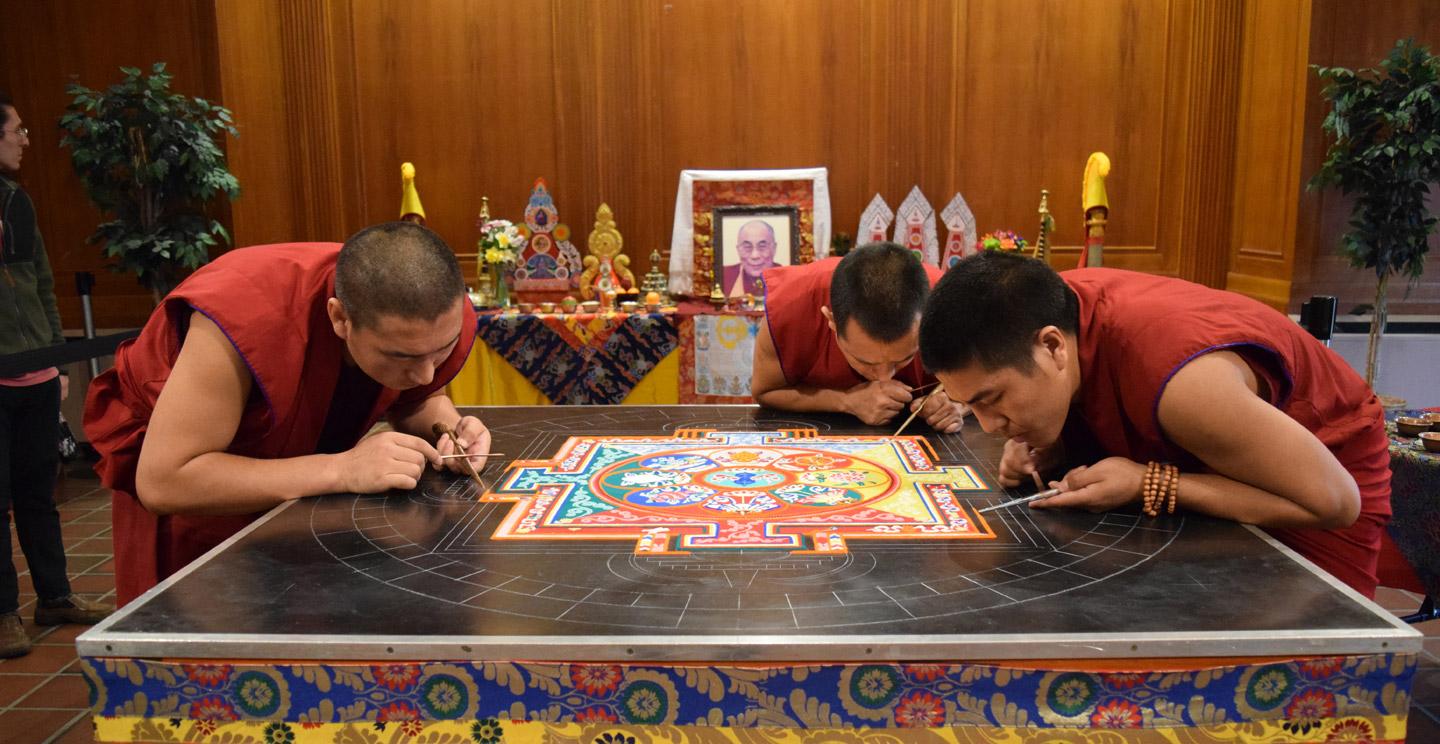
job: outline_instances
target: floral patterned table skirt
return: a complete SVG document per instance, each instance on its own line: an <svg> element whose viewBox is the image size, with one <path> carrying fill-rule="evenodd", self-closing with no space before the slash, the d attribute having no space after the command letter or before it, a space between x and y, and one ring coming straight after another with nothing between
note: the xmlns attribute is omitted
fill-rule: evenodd
<svg viewBox="0 0 1440 744"><path fill-rule="evenodd" d="M1420 415L1432 411L1425 410L1387 411L1387 432L1389 436L1392 474L1391 489L1392 520L1388 527L1389 534L1431 597L1440 597L1440 455L1425 451L1417 438L1399 436L1394 421L1396 415Z"/></svg>
<svg viewBox="0 0 1440 744"><path fill-rule="evenodd" d="M82 658L100 741L307 742L417 742L440 743L591 742L602 744L665 742L1023 742L1082 741L1101 735L1106 742L1224 742L1403 741L1416 657L1407 653L1289 660L1239 660L1227 666L1206 666L1206 660L1152 660L1112 664L1118 671L1075 662L1040 664L825 664L806 666L609 665L602 664L425 662L416 664L288 663L192 663L100 658Z"/></svg>
<svg viewBox="0 0 1440 744"><path fill-rule="evenodd" d="M503 314L487 313L480 315L477 336L531 382L554 403L582 405L619 404L649 371L678 346L678 333L673 313L639 313Z"/></svg>

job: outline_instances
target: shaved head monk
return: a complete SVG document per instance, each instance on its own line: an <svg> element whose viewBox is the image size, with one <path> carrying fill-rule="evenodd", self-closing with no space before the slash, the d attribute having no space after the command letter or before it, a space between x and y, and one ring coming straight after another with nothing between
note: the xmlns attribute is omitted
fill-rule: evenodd
<svg viewBox="0 0 1440 744"><path fill-rule="evenodd" d="M1090 268L1058 273L1039 260L985 251L957 263L933 289L920 328L921 357L953 399L970 405L983 429L1007 438L999 468L1002 485L1014 486L1041 472L1063 493L1031 504L1032 508L1076 507L1098 512L1138 504L1151 515L1182 509L1260 526L1340 580L1368 596L1374 596L1382 534L1390 516L1388 443L1380 404L1369 387L1343 360L1282 314L1248 297L1175 279L1113 269Z"/></svg>
<svg viewBox="0 0 1440 744"><path fill-rule="evenodd" d="M336 492L370 493L414 487L426 466L467 472L466 459L482 468L484 457L440 459L458 450L450 436L433 441L432 424L451 426L464 452L488 453L491 436L478 418L460 416L443 387L462 367L475 337L476 320L453 252L436 233L418 225L394 222L366 228L341 245L329 243L278 244L233 250L195 272L163 300L138 337L117 349L115 367L94 380L86 400L84 428L102 457L96 468L112 490L117 593L122 605L230 536L262 512L291 499ZM361 438L383 416L395 429Z"/></svg>
<svg viewBox="0 0 1440 744"><path fill-rule="evenodd" d="M755 343L751 391L756 401L770 408L807 412L844 412L874 426L887 424L902 412L923 406L919 413L934 430L948 434L960 430L967 408L942 396L912 391L928 382L918 359L918 328L922 307L933 283L941 276L939 270L922 263L916 254L892 242L863 245L842 258L765 271L766 320Z"/></svg>

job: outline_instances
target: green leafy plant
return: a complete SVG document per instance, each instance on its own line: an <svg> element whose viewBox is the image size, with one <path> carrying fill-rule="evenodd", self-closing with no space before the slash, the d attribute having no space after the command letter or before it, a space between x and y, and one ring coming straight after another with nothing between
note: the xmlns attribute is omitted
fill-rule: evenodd
<svg viewBox="0 0 1440 744"><path fill-rule="evenodd" d="M61 145L70 149L72 163L91 201L112 220L101 224L88 241L102 245L116 272L130 272L159 299L177 283L183 273L208 262L210 248L231 238L221 223L207 214L207 208L218 195L230 200L240 195L238 182L228 169L218 141L226 132L238 136L229 111L202 98L190 98L171 90L172 77L163 62L155 64L148 76L136 68L120 68L125 79L102 92L74 83L65 89L73 98L59 124L63 132Z"/></svg>
<svg viewBox="0 0 1440 744"><path fill-rule="evenodd" d="M1347 232L1341 238L1340 251L1354 267L1372 270L1378 279L1366 366L1366 380L1373 386L1378 369L1378 353L1387 316L1386 293L1389 281L1395 274L1407 276L1411 285L1422 275L1429 236L1434 232L1437 220L1425 207L1430 185L1440 180L1440 58L1410 39L1399 41L1377 69L1315 68L1325 85L1322 94L1332 106L1322 124L1323 130L1334 138L1322 167L1311 182L1311 187L1334 186L1355 199Z"/></svg>

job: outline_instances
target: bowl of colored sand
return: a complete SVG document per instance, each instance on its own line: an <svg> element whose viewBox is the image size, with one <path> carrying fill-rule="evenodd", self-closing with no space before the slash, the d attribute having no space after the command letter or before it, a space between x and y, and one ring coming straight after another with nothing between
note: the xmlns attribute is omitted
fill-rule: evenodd
<svg viewBox="0 0 1440 744"><path fill-rule="evenodd" d="M1440 412L1427 412L1421 417L1430 422L1430 431L1440 431Z"/></svg>
<svg viewBox="0 0 1440 744"><path fill-rule="evenodd" d="M1417 436L1424 432L1430 432L1431 422L1425 418L1421 417L1407 417L1403 416L1396 419L1396 424L1397 430L1402 436L1413 437Z"/></svg>
<svg viewBox="0 0 1440 744"><path fill-rule="evenodd" d="M1425 449L1429 452L1436 453L1440 453L1440 432L1425 432L1419 435L1420 440Z"/></svg>
<svg viewBox="0 0 1440 744"><path fill-rule="evenodd" d="M539 312L548 314L554 312L556 307L555 302L539 302Z"/></svg>

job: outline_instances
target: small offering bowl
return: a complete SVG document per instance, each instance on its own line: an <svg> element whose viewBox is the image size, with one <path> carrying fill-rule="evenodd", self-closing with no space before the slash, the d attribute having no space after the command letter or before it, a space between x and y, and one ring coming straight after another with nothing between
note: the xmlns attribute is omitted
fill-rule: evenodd
<svg viewBox="0 0 1440 744"><path fill-rule="evenodd" d="M1429 452L1436 453L1440 453L1440 432L1426 432L1419 435L1420 440L1425 449Z"/></svg>
<svg viewBox="0 0 1440 744"><path fill-rule="evenodd" d="M1419 417L1405 417L1403 416L1396 419L1397 431L1403 436L1414 437L1430 430L1431 422L1425 418Z"/></svg>

